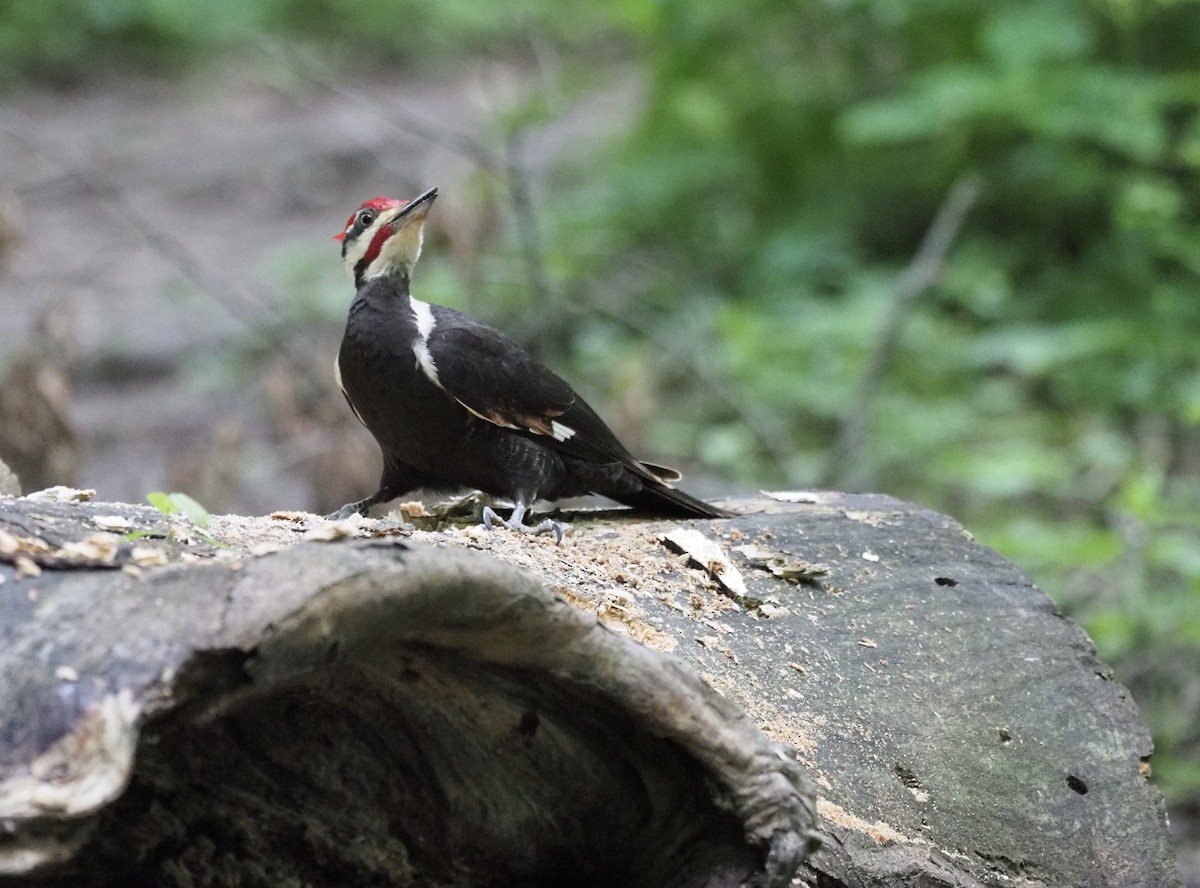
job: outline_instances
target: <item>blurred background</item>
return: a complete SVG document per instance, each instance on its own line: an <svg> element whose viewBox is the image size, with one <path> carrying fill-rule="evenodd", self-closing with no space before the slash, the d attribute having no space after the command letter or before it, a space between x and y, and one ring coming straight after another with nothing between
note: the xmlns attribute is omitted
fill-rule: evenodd
<svg viewBox="0 0 1200 888"><path fill-rule="evenodd" d="M142 501L149 490L185 490L213 511L328 510L373 491L379 454L339 397L330 372L352 290L331 237L361 200L441 188L415 290L499 326L572 381L639 454L684 467L697 494L819 486L885 492L949 513L1020 566L1089 632L1141 706L1155 736L1154 778L1167 797L1187 883L1200 886L1200 7L1189 0L811 0L619 0L603 3L376 0L0 0L0 453L30 490L58 483L95 487L102 499Z"/></svg>

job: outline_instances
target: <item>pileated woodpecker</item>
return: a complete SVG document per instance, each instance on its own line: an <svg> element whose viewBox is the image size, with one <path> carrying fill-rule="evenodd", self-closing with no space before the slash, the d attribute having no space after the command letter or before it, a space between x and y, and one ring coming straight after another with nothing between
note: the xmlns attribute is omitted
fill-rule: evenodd
<svg viewBox="0 0 1200 888"><path fill-rule="evenodd" d="M357 287L335 368L339 384L355 415L377 440L384 457L379 490L367 498L344 506L329 518L344 518L418 488L474 488L513 500L514 510L504 525L523 532L553 531L561 540L562 527L549 519L533 527L524 523L526 511L536 498L555 499L595 492L657 516L725 518L731 514L670 487L681 475L674 470L635 459L587 403L570 386L501 333L453 309L423 302L410 294L410 278L421 251L425 220L438 191L432 188L411 201L377 197L360 205L335 239L341 241L344 264ZM490 529L499 517L487 507L483 521Z"/></svg>

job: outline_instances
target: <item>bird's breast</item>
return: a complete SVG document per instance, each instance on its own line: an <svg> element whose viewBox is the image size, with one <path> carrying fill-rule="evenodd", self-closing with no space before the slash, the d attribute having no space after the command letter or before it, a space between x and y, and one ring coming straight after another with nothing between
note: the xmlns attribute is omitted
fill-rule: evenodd
<svg viewBox="0 0 1200 888"><path fill-rule="evenodd" d="M342 388L357 414L386 450L409 452L416 446L423 446L463 427L462 410L437 387L419 365L416 348L420 340L416 326L406 305L382 308L357 301L350 312L337 363Z"/></svg>
<svg viewBox="0 0 1200 888"><path fill-rule="evenodd" d="M544 441L521 435L472 414L440 386L425 340L435 321L413 309L409 299L377 300L358 298L351 308L337 363L341 386L354 410L388 456L450 486L474 487L500 496L532 495L554 488L561 473L561 460Z"/></svg>

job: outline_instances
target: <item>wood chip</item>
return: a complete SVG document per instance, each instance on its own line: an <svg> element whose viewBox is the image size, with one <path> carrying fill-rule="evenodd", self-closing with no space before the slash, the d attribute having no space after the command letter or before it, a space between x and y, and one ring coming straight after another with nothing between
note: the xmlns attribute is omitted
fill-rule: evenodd
<svg viewBox="0 0 1200 888"><path fill-rule="evenodd" d="M52 552L51 547L40 539L15 535L0 529L0 554L4 555L49 556Z"/></svg>
<svg viewBox="0 0 1200 888"><path fill-rule="evenodd" d="M135 546L132 551L130 556L133 563L139 566L153 566L164 565L169 562L169 557L166 551L162 548L151 546Z"/></svg>
<svg viewBox="0 0 1200 888"><path fill-rule="evenodd" d="M106 516L97 516L92 518L92 522L95 526L104 531L118 531L125 532L131 530L134 526L133 521L127 517L119 515L108 515Z"/></svg>
<svg viewBox="0 0 1200 888"><path fill-rule="evenodd" d="M78 489L62 486L56 486L28 494L24 499L36 502L55 502L59 503L76 502L90 502L95 496L97 492L93 489Z"/></svg>
<svg viewBox="0 0 1200 888"><path fill-rule="evenodd" d="M310 541L334 541L359 536L362 530L363 520L361 516L355 516L349 519L338 521L327 521L309 530L303 535L303 539Z"/></svg>
<svg viewBox="0 0 1200 888"><path fill-rule="evenodd" d="M305 512L282 510L278 510L271 513L268 517L273 520L280 521L286 521L296 523L304 523L314 516Z"/></svg>
<svg viewBox="0 0 1200 888"><path fill-rule="evenodd" d="M773 562L768 568L773 574L783 579L811 583L821 577L826 576L829 572L828 565L811 563L799 558L789 562L781 559L777 562Z"/></svg>
<svg viewBox="0 0 1200 888"><path fill-rule="evenodd" d="M699 531L694 529L679 528L660 536L660 539L676 551L686 554L695 564L705 570L736 600L741 600L746 594L746 587L744 579L741 574L718 545Z"/></svg>
<svg viewBox="0 0 1200 888"><path fill-rule="evenodd" d="M433 517L426 507L424 503L420 501L407 501L399 504L398 511L404 516L405 520L411 521L416 518Z"/></svg>
<svg viewBox="0 0 1200 888"><path fill-rule="evenodd" d="M876 527L894 526L902 523L904 516L902 512L895 511L887 512L860 510L844 509L843 514L849 519Z"/></svg>
<svg viewBox="0 0 1200 888"><path fill-rule="evenodd" d="M734 547L733 551L739 554L755 567L765 570L782 579L797 582L814 583L818 578L829 574L829 569L826 565L811 563L802 559L788 559L781 554L759 545L750 543Z"/></svg>
<svg viewBox="0 0 1200 888"><path fill-rule="evenodd" d="M762 616L771 619L779 618L785 616L790 615L791 611L787 607L774 605L767 603L762 603L754 610Z"/></svg>
<svg viewBox="0 0 1200 888"><path fill-rule="evenodd" d="M791 503L797 503L818 504L822 501L820 495L811 491L771 491L761 490L760 494L776 501Z"/></svg>
<svg viewBox="0 0 1200 888"><path fill-rule="evenodd" d="M768 563L772 558L776 557L776 553L769 549L752 543L749 543L736 546L731 550L745 557L752 564L756 566L762 566Z"/></svg>
<svg viewBox="0 0 1200 888"><path fill-rule="evenodd" d="M69 562L93 562L110 563L115 560L119 550L120 538L110 533L90 534L82 540L64 543L62 547L54 553L54 558Z"/></svg>

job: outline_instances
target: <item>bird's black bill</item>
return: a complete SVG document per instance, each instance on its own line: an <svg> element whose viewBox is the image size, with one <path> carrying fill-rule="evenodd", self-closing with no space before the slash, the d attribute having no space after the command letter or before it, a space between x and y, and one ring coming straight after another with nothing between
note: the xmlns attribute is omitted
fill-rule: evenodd
<svg viewBox="0 0 1200 888"><path fill-rule="evenodd" d="M407 203L397 215L392 219L390 224L394 224L402 219L419 207L433 201L436 197L438 192L436 187L434 187Z"/></svg>

